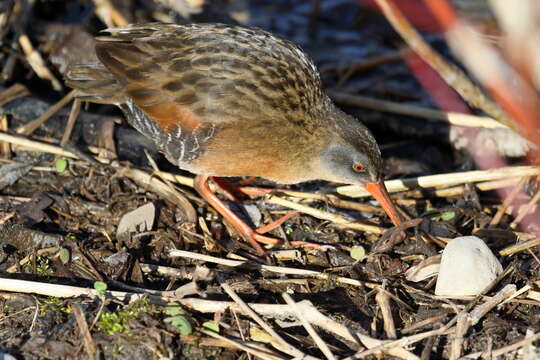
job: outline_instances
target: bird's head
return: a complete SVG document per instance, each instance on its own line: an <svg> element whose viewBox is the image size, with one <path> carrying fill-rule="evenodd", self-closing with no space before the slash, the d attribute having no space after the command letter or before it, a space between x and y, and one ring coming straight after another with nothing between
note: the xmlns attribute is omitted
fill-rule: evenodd
<svg viewBox="0 0 540 360"><path fill-rule="evenodd" d="M334 116L339 117L333 121L335 125L335 136L326 145L321 155L322 167L325 173L326 180L363 186L381 205L395 226L401 222L397 211L385 188L383 177L383 163L380 150L371 132L357 120L350 116L343 113L336 109Z"/></svg>

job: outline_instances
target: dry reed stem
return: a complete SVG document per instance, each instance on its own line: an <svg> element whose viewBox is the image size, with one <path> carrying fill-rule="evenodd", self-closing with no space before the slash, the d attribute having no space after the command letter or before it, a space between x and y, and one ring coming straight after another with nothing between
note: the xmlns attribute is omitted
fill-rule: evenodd
<svg viewBox="0 0 540 360"><path fill-rule="evenodd" d="M499 255L504 256L510 256L522 251L535 247L539 245L540 245L540 238L536 238L527 241L510 246L499 251Z"/></svg>
<svg viewBox="0 0 540 360"><path fill-rule="evenodd" d="M512 122L497 104L487 98L479 88L472 83L462 71L455 66L449 63L436 52L422 37L414 28L392 1L384 0L375 0L389 22L411 48L442 77L447 84L451 87L469 104L484 111L495 119L516 130Z"/></svg>
<svg viewBox="0 0 540 360"><path fill-rule="evenodd" d="M518 69L520 65L515 68L508 64L498 48L491 44L469 24L465 21L458 18L451 4L445 0L426 1L426 4L446 31L447 43L456 55L458 55L465 66L493 96L511 117L511 123L505 121L505 124L517 131L524 137L536 144L540 144L540 135L538 131L538 109L540 109L540 100L536 91L520 73ZM492 114L498 120L500 119Z"/></svg>
<svg viewBox="0 0 540 360"><path fill-rule="evenodd" d="M155 161L145 149L145 154L149 163L154 171L157 175L169 189L168 192L172 192L176 200L175 203L180 206L183 210L186 218L188 222L195 223L197 220L197 215L196 211L192 205L186 197L179 191L163 176L161 171L158 167ZM138 171L142 173L139 169Z"/></svg>
<svg viewBox="0 0 540 360"><path fill-rule="evenodd" d="M320 210L272 195L268 195L264 200L268 203L279 205L295 210L302 213L310 215L319 219L326 220L339 224L352 229L378 234L382 234L388 229L373 225L349 221L345 217Z"/></svg>
<svg viewBox="0 0 540 360"><path fill-rule="evenodd" d="M505 125L489 117L485 117L462 113L452 112L445 112L433 109L426 108L418 106L399 103L383 100L331 90L328 94L338 103L346 105L362 107L380 111L416 117L421 119L434 120L448 123L456 126L490 128L499 128L510 129Z"/></svg>
<svg viewBox="0 0 540 360"><path fill-rule="evenodd" d="M383 319L384 328L387 338L392 339L396 339L397 335L394 320L392 314L390 300L390 296L384 291L378 288L377 296L376 294L375 299L381 311Z"/></svg>
<svg viewBox="0 0 540 360"><path fill-rule="evenodd" d="M269 334L278 342L280 346L279 350L287 353L292 356L314 360L314 358L307 355L287 342L266 322L242 300L226 282L221 282L220 280L220 284L223 289L238 305L242 309L243 313L251 317L257 324Z"/></svg>
<svg viewBox="0 0 540 360"><path fill-rule="evenodd" d="M57 91L62 91L62 86L58 79L54 75L47 67L43 58L39 52L35 50L26 33L19 36L18 40L29 64L38 77L42 79L50 81L54 90Z"/></svg>
<svg viewBox="0 0 540 360"><path fill-rule="evenodd" d="M0 92L0 106L2 106L21 97L24 97L29 95L30 93L26 87L21 84L17 83Z"/></svg>
<svg viewBox="0 0 540 360"><path fill-rule="evenodd" d="M48 296L52 296L62 298L68 298L86 296L94 298L99 296L99 292L94 289L72 286L46 283L33 281L4 278L0 278L0 291L16 292L21 293L30 293ZM125 302L139 300L147 296L146 294L139 294L116 291L106 291L104 296L113 298L120 301L127 301ZM160 299L165 303L166 303L166 299Z"/></svg>
<svg viewBox="0 0 540 360"><path fill-rule="evenodd" d="M520 179L519 183L514 186L514 187L508 195L504 200L502 204L498 209L497 212L490 222L490 226L495 226L499 223L507 208L512 204L519 193L524 184L528 181L528 177L524 177Z"/></svg>
<svg viewBox="0 0 540 360"><path fill-rule="evenodd" d="M385 182L387 188L389 192L398 192L420 188L447 187L461 184L481 182L504 179L509 178L524 177L540 175L540 167L530 166L512 166L487 170L479 170L433 175L405 179L391 180ZM347 185L336 188L336 192L342 195L353 197L366 197L371 195L361 187L354 185Z"/></svg>
<svg viewBox="0 0 540 360"><path fill-rule="evenodd" d="M96 347L89 330L87 321L86 320L85 313L82 309L80 305L76 304L72 306L72 310L76 320L79 330L81 336L82 336L84 345L89 359L96 359L96 353L97 355Z"/></svg>
<svg viewBox="0 0 540 360"><path fill-rule="evenodd" d="M540 340L540 332L533 335L515 343L495 350L493 350L489 353L485 352L486 351L481 352L477 352L465 355L463 359L470 359L489 358L494 359L496 358L517 350L536 341Z"/></svg>
<svg viewBox="0 0 540 360"><path fill-rule="evenodd" d="M65 130L60 143L60 146L63 147L67 144L71 135L77 118L80 111L81 106L81 102L79 99L75 99L73 102L71 110L68 119Z"/></svg>
<svg viewBox="0 0 540 360"><path fill-rule="evenodd" d="M6 142L1 142L0 145L0 156L7 159L10 157L11 151L11 147L10 143ZM8 122L7 115L3 114L5 115L0 115L0 131L3 132L7 132L8 130Z"/></svg>
<svg viewBox="0 0 540 360"><path fill-rule="evenodd" d="M121 26L125 26L129 24L129 23L125 18L113 5L110 0L93 0L96 7L95 11L97 16L109 27Z"/></svg>
<svg viewBox="0 0 540 360"><path fill-rule="evenodd" d="M16 133L23 135L27 135L27 136L31 134L52 116L58 111L70 102L76 95L76 91L72 90L59 101L48 109L48 110L36 119L16 129Z"/></svg>
<svg viewBox="0 0 540 360"><path fill-rule="evenodd" d="M353 64L349 64L346 68L340 67L337 68L339 76L339 78L336 84L336 88L340 88L355 72L365 71L374 67L391 62L398 61L402 59L404 55L410 51L410 49L402 49L390 53L376 56L364 59L361 61ZM326 69L320 69L321 73L332 69L330 67L326 67ZM334 68L335 68L335 65L330 65Z"/></svg>
<svg viewBox="0 0 540 360"><path fill-rule="evenodd" d="M540 199L540 191L537 191L535 195L529 200L527 204L522 207L524 208L520 208L518 214L510 224L510 229L515 229L518 225L529 213Z"/></svg>
<svg viewBox="0 0 540 360"><path fill-rule="evenodd" d="M246 342L240 342L226 337L214 332L203 329L200 329L201 332L207 335L226 342L236 348L244 351L255 356L264 360L288 360L288 359L277 354L265 349L265 350L258 349L251 346Z"/></svg>
<svg viewBox="0 0 540 360"><path fill-rule="evenodd" d="M209 262L231 267L248 268L254 268L275 273L291 275L296 275L325 280L333 280L345 284L355 286L364 286L372 289L378 287L379 285L375 283L364 282L350 278L335 276L325 273L309 270L288 267L259 264L255 264L244 261L225 259L197 253L181 250L173 249L169 251L169 257L180 257Z"/></svg>
<svg viewBox="0 0 540 360"><path fill-rule="evenodd" d="M63 149L55 145L49 144L42 142L31 140L24 137L16 136L1 132L0 133L0 141L7 142L32 151L44 152L75 159L79 158L77 155L69 151Z"/></svg>
<svg viewBox="0 0 540 360"><path fill-rule="evenodd" d="M196 212L187 198L179 192L173 187L172 188L162 181L144 171L125 167L118 169L117 175L119 176L128 178L132 180L140 186L149 190L155 193L165 200L169 201L183 209L186 216L186 220L194 224L197 220Z"/></svg>
<svg viewBox="0 0 540 360"><path fill-rule="evenodd" d="M308 320L307 321L306 314L299 307L297 303L294 301L290 295L284 292L282 296L285 301L292 309L295 314L296 318L300 321L302 325L307 332L314 341L317 346L325 356L329 360L336 360L335 355L331 351L328 346L318 334Z"/></svg>

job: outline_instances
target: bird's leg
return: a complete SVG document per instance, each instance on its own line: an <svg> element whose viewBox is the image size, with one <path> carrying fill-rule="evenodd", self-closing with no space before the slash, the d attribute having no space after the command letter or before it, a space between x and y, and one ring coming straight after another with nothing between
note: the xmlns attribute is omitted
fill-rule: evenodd
<svg viewBox="0 0 540 360"><path fill-rule="evenodd" d="M211 190L208 184L208 176L202 175L197 175L194 180L194 187L201 196L216 210L233 225L236 230L250 243L260 256L267 257L264 250L259 243L262 243L272 245L278 245L282 243L281 240L261 235L256 232L243 221L220 200Z"/></svg>
<svg viewBox="0 0 540 360"><path fill-rule="evenodd" d="M264 188L245 186L250 184L255 181L258 177L250 177L237 183L233 184L227 180L223 178L219 177L211 177L211 178L217 186L222 194L227 197L231 201L237 201L236 197L239 195L252 195L261 196L276 190L274 189L266 189Z"/></svg>
<svg viewBox="0 0 540 360"><path fill-rule="evenodd" d="M284 222L297 215L299 213L296 211L290 211L283 216L273 221L266 225L257 228L256 232L260 234L263 234L272 230L278 227L284 223Z"/></svg>
<svg viewBox="0 0 540 360"><path fill-rule="evenodd" d="M255 176L251 176L247 178L238 182L236 185L239 186L244 186L252 184L258 178Z"/></svg>
<svg viewBox="0 0 540 360"><path fill-rule="evenodd" d="M238 192L238 191L237 187L231 184L230 182L223 178L219 177L212 176L211 178L216 186L218 187L220 193L222 193L227 199L231 201L236 202L238 201L236 194L242 194Z"/></svg>

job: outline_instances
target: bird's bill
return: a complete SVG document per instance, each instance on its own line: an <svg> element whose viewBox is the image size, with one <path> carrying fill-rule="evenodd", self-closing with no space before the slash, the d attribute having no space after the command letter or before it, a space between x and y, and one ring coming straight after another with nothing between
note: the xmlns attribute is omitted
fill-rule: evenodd
<svg viewBox="0 0 540 360"><path fill-rule="evenodd" d="M367 183L364 185L366 190L376 199L383 208L386 213L389 217L392 222L395 226L400 225L401 221L396 208L393 202L390 197L383 180L378 183Z"/></svg>

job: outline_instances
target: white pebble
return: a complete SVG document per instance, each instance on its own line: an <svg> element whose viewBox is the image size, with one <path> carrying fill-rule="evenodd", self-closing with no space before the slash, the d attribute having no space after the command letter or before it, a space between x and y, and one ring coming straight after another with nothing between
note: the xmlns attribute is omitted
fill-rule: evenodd
<svg viewBox="0 0 540 360"><path fill-rule="evenodd" d="M442 254L440 269L435 290L435 294L441 296L453 297L477 295L483 291L503 270L501 264L488 247L483 240L475 236L466 236L456 238L449 242L446 246Z"/></svg>

